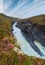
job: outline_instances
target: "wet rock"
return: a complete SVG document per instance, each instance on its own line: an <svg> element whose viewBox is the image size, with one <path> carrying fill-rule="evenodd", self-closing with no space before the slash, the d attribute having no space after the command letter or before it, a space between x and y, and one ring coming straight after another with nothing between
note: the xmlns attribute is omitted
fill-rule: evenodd
<svg viewBox="0 0 45 65"><path fill-rule="evenodd" d="M45 44L45 26L41 25L38 25L34 24L34 26L31 22L27 21L25 22L18 22L16 26L21 29L21 31L25 33L27 35L35 40L35 39L39 41L43 46L45 46L44 42Z"/></svg>

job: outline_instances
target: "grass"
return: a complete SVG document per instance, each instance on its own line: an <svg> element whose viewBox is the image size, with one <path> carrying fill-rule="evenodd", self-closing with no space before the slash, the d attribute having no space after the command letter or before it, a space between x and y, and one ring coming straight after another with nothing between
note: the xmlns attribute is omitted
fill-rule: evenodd
<svg viewBox="0 0 45 65"><path fill-rule="evenodd" d="M40 25L45 25L45 14L41 15L40 15L32 17L19 20L19 22L24 22L29 21L33 23L33 24Z"/></svg>

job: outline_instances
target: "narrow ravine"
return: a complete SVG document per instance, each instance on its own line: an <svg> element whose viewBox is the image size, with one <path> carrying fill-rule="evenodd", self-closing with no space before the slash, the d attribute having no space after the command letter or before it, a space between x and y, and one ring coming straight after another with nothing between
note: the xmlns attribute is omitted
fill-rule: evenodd
<svg viewBox="0 0 45 65"><path fill-rule="evenodd" d="M30 56L38 57L41 58L45 59L45 47L43 47L40 43L35 40L36 41L32 41L32 40L30 37L30 42L28 42L29 40L27 41L26 37L24 36L26 35L23 35L22 31L20 31L22 30L17 27L16 26L17 22L13 24L13 33L17 40L17 43L18 41L22 51L26 54Z"/></svg>

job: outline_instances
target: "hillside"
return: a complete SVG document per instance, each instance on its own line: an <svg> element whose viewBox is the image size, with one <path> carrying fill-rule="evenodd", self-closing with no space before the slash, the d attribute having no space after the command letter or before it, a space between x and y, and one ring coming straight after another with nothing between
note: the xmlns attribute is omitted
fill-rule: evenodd
<svg viewBox="0 0 45 65"><path fill-rule="evenodd" d="M4 37L4 36L8 36L12 34L11 32L12 30L12 24L19 19L15 18L9 17L1 13L0 16L0 39Z"/></svg>
<svg viewBox="0 0 45 65"><path fill-rule="evenodd" d="M14 22L19 20L20 19L16 18L9 17L1 13L0 16L0 65L45 65L45 60L33 57L30 57L24 54L23 56L21 52L21 54L19 54L15 51L13 49L14 47L19 49L20 52L20 48L18 44L17 43L16 37L15 39L12 33L12 25Z"/></svg>
<svg viewBox="0 0 45 65"><path fill-rule="evenodd" d="M19 20L20 22L24 22L29 21L33 23L34 24L41 25L45 25L45 13L44 15L40 15L28 18Z"/></svg>

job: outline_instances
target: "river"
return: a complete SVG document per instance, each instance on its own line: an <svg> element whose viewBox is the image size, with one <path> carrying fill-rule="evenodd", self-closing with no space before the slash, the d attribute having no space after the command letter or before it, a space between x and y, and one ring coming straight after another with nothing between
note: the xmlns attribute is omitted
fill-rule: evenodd
<svg viewBox="0 0 45 65"><path fill-rule="evenodd" d="M27 41L23 34L22 34L21 29L19 29L18 27L16 27L17 22L13 24L13 31L12 31L17 40L17 43L19 43L21 49L25 54L29 56L34 56L34 57L42 58L45 59L45 47L42 46L39 42L37 42L36 40L34 42L30 42L30 43ZM36 49L38 49L36 50ZM38 53L38 52L40 52ZM41 54L42 53L42 55ZM32 45L32 46L31 46ZM40 54L39 54L40 53Z"/></svg>

